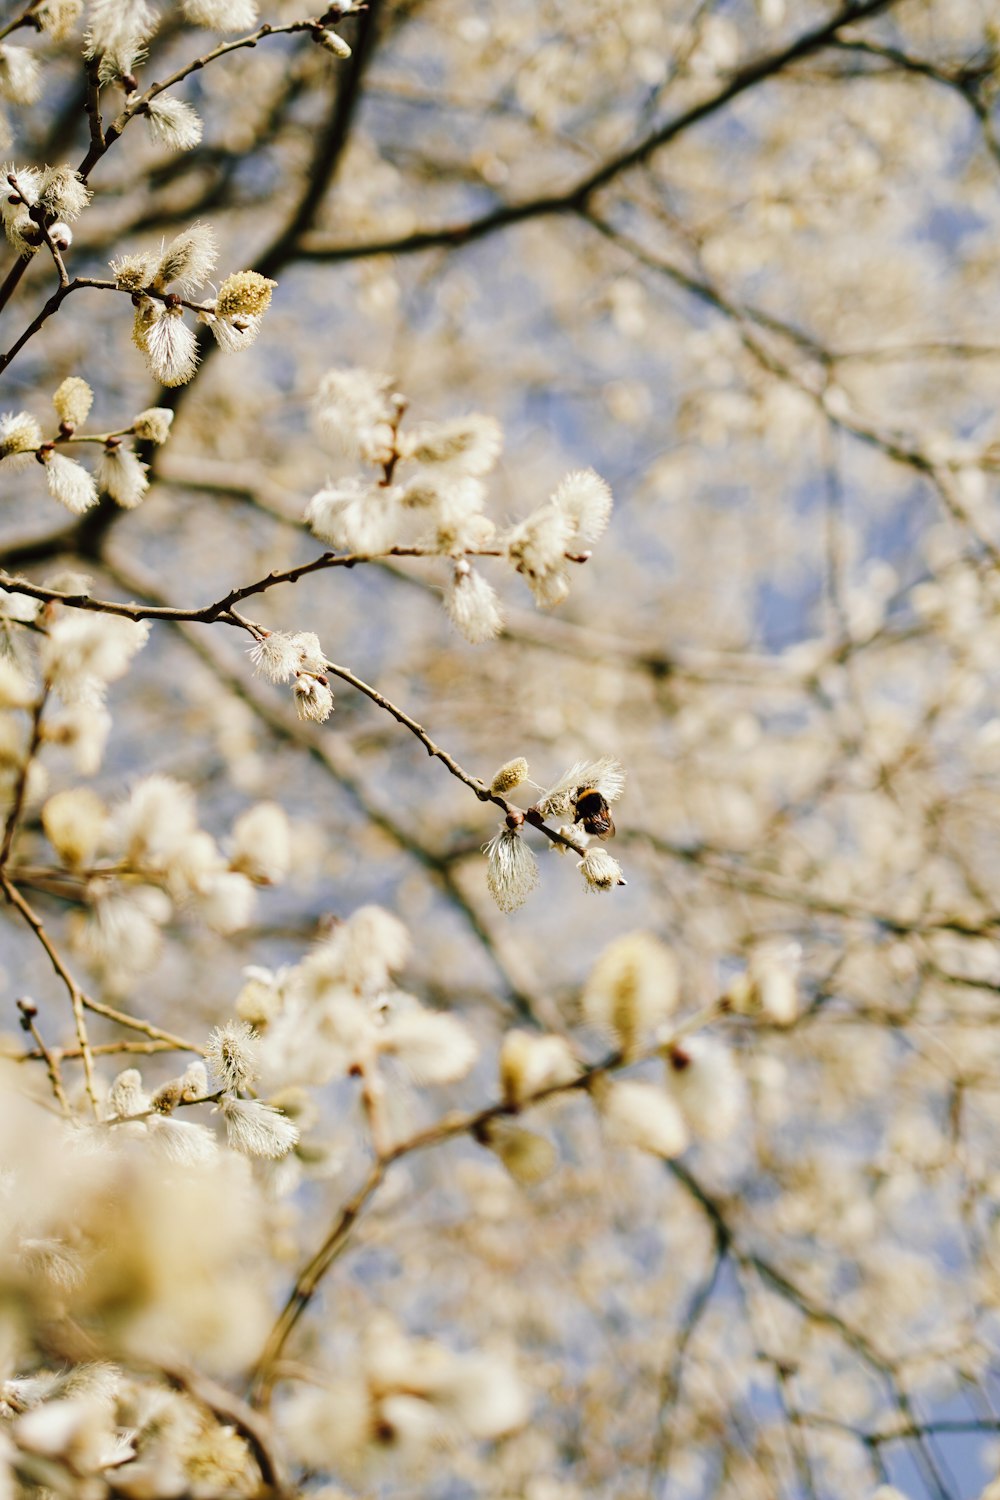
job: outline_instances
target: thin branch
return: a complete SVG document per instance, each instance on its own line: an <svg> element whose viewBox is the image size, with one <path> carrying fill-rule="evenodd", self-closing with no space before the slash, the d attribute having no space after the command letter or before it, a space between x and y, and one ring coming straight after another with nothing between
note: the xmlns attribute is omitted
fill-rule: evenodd
<svg viewBox="0 0 1000 1500"><path fill-rule="evenodd" d="M214 61L237 50L256 47L259 42L269 37L307 31L315 35L324 30L322 18L308 18L279 25L263 24L254 32L224 43L186 63L161 82L155 82L142 92L134 94L123 109L103 134L103 138L92 138L90 147L77 170L85 182L96 165L133 118L147 111L149 105L157 96Z"/></svg>
<svg viewBox="0 0 1000 1500"><path fill-rule="evenodd" d="M337 261L393 254L412 254L435 248L461 246L531 219L586 210L597 193L627 171L648 161L658 150L725 107L753 87L780 74L795 63L833 43L843 27L854 26L891 8L902 0L867 0L860 4L847 4L828 21L802 34L784 48L757 58L738 69L715 94L668 120L631 147L606 161L563 192L543 194L518 204L504 204L479 217L394 238L353 245L303 241L298 250L299 258Z"/></svg>
<svg viewBox="0 0 1000 1500"><path fill-rule="evenodd" d="M291 1292L269 1336L253 1375L254 1403L266 1407L274 1383L274 1369L291 1334L315 1294L322 1279L343 1250L361 1214L381 1184L390 1166L403 1158L463 1136L482 1139L491 1121L516 1115L554 1098L590 1090L596 1081L629 1067L661 1056L673 1044L701 1030L724 1013L721 1002L711 1002L677 1025L670 1036L642 1052L614 1052L595 1064L582 1068L577 1078L550 1085L520 1100L500 1100L470 1113L453 1112L396 1144L376 1159L363 1183L341 1210L323 1243L300 1271Z"/></svg>
<svg viewBox="0 0 1000 1500"><path fill-rule="evenodd" d="M710 1270L693 1294L676 1338L672 1358L663 1371L660 1381L659 1399L654 1433L646 1479L646 1490L649 1500L655 1500L657 1486L665 1483L673 1444L673 1428L666 1419L680 1396L684 1366L689 1347L711 1302L726 1258L727 1246L717 1244Z"/></svg>
<svg viewBox="0 0 1000 1500"><path fill-rule="evenodd" d="M186 623L175 626L184 640L217 680L240 699L274 735L305 750L337 783L361 814L429 873L457 909L483 947L502 982L504 998L524 1021L536 1027L549 1008L546 997L537 993L530 969L519 963L517 951L505 951L505 940L493 931L459 881L449 856L429 847L401 823L395 813L377 805L358 776L353 758L335 735L321 733L299 719L294 710L255 690L245 672L236 670L209 646L208 639ZM119 585L149 598L158 598L155 578L139 570L134 560L103 558L102 564Z"/></svg>
<svg viewBox="0 0 1000 1500"><path fill-rule="evenodd" d="M29 1033L34 1041L38 1050L36 1055L42 1058L45 1063L53 1093L64 1115L68 1116L71 1110L64 1090L58 1056L46 1044L36 1024L37 1007L29 1000L22 998L16 1002L23 1029Z"/></svg>
<svg viewBox="0 0 1000 1500"><path fill-rule="evenodd" d="M29 741L18 775L11 804L5 823L0 849L0 876L5 869L9 861L19 820L23 811L29 778L32 766L42 738L42 720L49 693L49 685L46 681L32 711Z"/></svg>
<svg viewBox="0 0 1000 1500"><path fill-rule="evenodd" d="M231 607L232 601L260 592L275 582L293 581L286 575L271 575L257 584L233 591L221 601L199 610L178 610L163 606L124 605L92 598L88 595L73 595L20 582L0 570L0 586L51 602L59 602L70 607L124 616L133 620L160 619L175 623L188 622L210 623L219 621L246 629L257 638L268 635L266 631L236 614ZM526 813L507 799L490 791L483 781L464 770L450 754L435 743L420 724L376 689L348 669L327 661L327 671L357 689L411 732L423 745L431 757L440 760L451 774L472 790L480 801L493 803L519 824L526 819L554 845L570 849L582 856L586 853L586 844L547 825L544 820L530 810ZM289 571L296 576L322 565L331 566L339 562L349 565L363 559L350 555L344 558L328 554L314 562ZM424 555L419 549L395 549L391 555Z"/></svg>
<svg viewBox="0 0 1000 1500"><path fill-rule="evenodd" d="M40 29L36 16L41 0L30 0L30 2L22 12L0 27L0 42L16 30L24 26L33 25L36 29Z"/></svg>
<svg viewBox="0 0 1000 1500"><path fill-rule="evenodd" d="M49 937L41 919L6 875L0 872L0 888L9 904L15 908L35 934L50 960L52 966L69 993L83 1065L86 1089L95 1118L99 1115L94 1075L93 1060L87 1031L83 993Z"/></svg>

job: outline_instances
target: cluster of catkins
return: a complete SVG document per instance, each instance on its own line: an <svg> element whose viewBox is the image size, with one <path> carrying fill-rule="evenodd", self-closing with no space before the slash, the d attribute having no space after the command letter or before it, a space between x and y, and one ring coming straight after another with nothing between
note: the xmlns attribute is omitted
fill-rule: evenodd
<svg viewBox="0 0 1000 1500"><path fill-rule="evenodd" d="M160 26L161 16L146 0L90 0L81 55L91 66L99 91L112 85L125 96L126 110L143 115L151 141L171 151L189 151L199 144L204 130L201 119L192 105L154 84L147 93L140 96L138 74L147 59L148 45ZM0 102L17 107L32 106L42 96L44 63L34 49L7 41L0 45ZM247 31L257 23L257 0L182 0L172 20L224 34ZM58 42L71 37L84 11L84 0L39 0L28 6L19 24ZM356 0L337 0L311 30L312 38L340 60L351 56L351 48L334 29L334 24L357 8ZM0 149L9 145L13 135L6 115L0 108ZM71 215L60 212L61 205L45 205L49 224ZM22 253L34 253L42 238L32 231Z"/></svg>
<svg viewBox="0 0 1000 1500"><path fill-rule="evenodd" d="M65 868L85 880L90 911L73 926L74 943L109 988L120 989L155 966L162 950L162 930L178 911L193 915L224 936L245 929L253 918L257 887L283 881L291 863L291 834L286 812L274 802L257 803L236 819L224 850L198 823L194 794L187 785L169 776L155 774L139 780L126 797L109 809L89 787L74 787L53 794L41 807L42 828Z"/></svg>
<svg viewBox="0 0 1000 1500"><path fill-rule="evenodd" d="M452 624L474 645L493 639L503 626L498 593L469 559L482 556L504 558L526 579L540 606L554 606L567 597L571 567L590 557L584 548L602 535L610 518L613 497L605 481L591 470L570 472L545 503L503 536L485 512L486 478L498 460L503 437L497 420L479 413L405 430L401 423L407 404L388 377L363 369L334 369L323 377L313 406L317 433L333 453L371 466L373 474L330 480L308 503L304 517L313 534L340 553L369 559L397 553L447 556L453 561L443 600ZM299 717L323 723L335 707L321 644L315 632L260 631L250 654L258 673L273 682L291 682Z"/></svg>
<svg viewBox="0 0 1000 1500"><path fill-rule="evenodd" d="M42 605L30 597L12 590L0 590L0 805L11 802L22 779L26 776L26 801L35 803L46 794L46 770L25 732L27 717L37 716L35 735L38 746L56 744L66 748L79 775L93 775L100 767L112 723L106 700L109 686L122 678L149 635L149 625L120 617ZM86 593L90 582L85 576L64 572L47 580L53 588ZM34 662L28 661L27 643L38 644Z"/></svg>
<svg viewBox="0 0 1000 1500"><path fill-rule="evenodd" d="M126 428L100 434L84 431L94 398L86 380L73 376L64 379L52 396L58 426L46 437L38 420L28 411L7 412L0 419L0 474L16 472L36 460L42 466L50 494L74 514L84 514L105 492L121 507L132 510L142 502L149 487L147 467L123 440L130 438L157 445L166 441L174 414L168 408L154 407L139 413ZM117 288L130 294L135 307L132 339L144 356L150 372L164 387L186 384L194 374L198 364L197 333L185 319L185 296L205 284L218 258L215 237L209 225L196 224L156 251L126 254L111 262ZM257 336L275 283L251 270L228 275L212 299L196 305L197 321L209 325L221 349L231 353L248 347ZM100 447L100 459L93 473L68 452L82 453L88 444Z"/></svg>
<svg viewBox="0 0 1000 1500"><path fill-rule="evenodd" d="M152 1088L134 1067L95 1087L96 1118L88 1120L85 1100L70 1121L40 1111L0 1072L0 1183L19 1209L0 1223L0 1290L16 1297L23 1313L0 1376L0 1480L46 1477L58 1486L66 1468L93 1496L256 1494L261 1487L253 1449L237 1432L187 1395L161 1387L153 1372L189 1358L218 1373L246 1371L262 1354L272 1317L264 1233L268 1207L335 1158L309 1090L356 1076L387 1122L379 1152L407 1151L399 1129L407 1084L451 1084L469 1075L479 1049L464 1021L428 1008L397 985L410 943L404 926L381 908L366 906L335 926L296 964L278 972L249 968L234 1010L183 1072ZM682 1017L679 967L673 952L650 933L622 936L603 952L580 994L579 1020L615 1050L596 1065L587 1063L572 1037L516 1028L504 1034L497 1061L500 1094L463 1126L524 1187L532 1187L559 1165L552 1109L560 1099L588 1099L609 1145L675 1159L697 1142L711 1147L730 1139L744 1115L747 1091L735 1059L721 1040L695 1031L711 1013ZM530 1419L530 1391L511 1359L502 1353L455 1352L433 1340L414 1339L377 1313L351 1348L313 1348L314 1379L297 1380L274 1412L283 1451L302 1473L322 1469L363 1484L386 1455L420 1464L459 1442L496 1439ZM41 1358L33 1344L68 1315L92 1332L84 1362ZM740 1010L788 1004L776 991L777 953L738 986ZM632 1066L663 1069L663 1079L617 1077ZM196 1108L222 1118L222 1136L208 1119L186 1118ZM443 1140L461 1118L448 1114Z"/></svg>
<svg viewBox="0 0 1000 1500"><path fill-rule="evenodd" d="M626 884L619 862L602 847L591 844L581 809L584 794L596 796L606 809L623 795L626 775L618 759L607 754L594 760L575 762L524 814L512 807L498 833L483 848L488 857L487 882L490 892L502 912L511 912L521 907L538 884L537 859L523 836L524 823L530 818L563 820L552 848L563 854L573 849L584 854L578 865L588 891L605 892ZM528 761L522 756L501 765L490 782L490 793L505 800L509 793L528 782Z"/></svg>
<svg viewBox="0 0 1000 1500"><path fill-rule="evenodd" d="M223 352L241 352L256 340L276 282L254 271L240 271L225 277L213 298L196 304L185 301L207 284L218 259L217 241L211 226L197 222L157 251L135 252L118 257L110 263L117 287L130 294L134 304L133 341L143 355L150 373L166 387L185 385L194 375L198 364L197 334L185 317L185 309L194 309L198 323L207 324Z"/></svg>
<svg viewBox="0 0 1000 1500"><path fill-rule="evenodd" d="M386 554L403 544L454 559L443 602L455 627L474 645L495 638L504 623L496 592L468 558L479 555L504 557L526 580L540 606L551 607L566 599L572 563L586 561L586 548L604 533L610 517L613 496L604 480L591 470L571 472L539 508L504 534L485 513L487 476L497 463L502 443L501 425L492 417L476 414L407 429L401 423L406 404L389 377L364 369L333 369L323 376L315 402L316 431L332 452L372 467L375 473L331 481L310 500L305 517L314 534L339 551L369 556Z"/></svg>
<svg viewBox="0 0 1000 1500"><path fill-rule="evenodd" d="M39 421L27 411L9 412L0 417L0 475L24 470L35 460L42 468L49 493L75 515L81 515L97 503L101 493L106 493L121 507L132 510L143 502L149 487L147 466L124 440L130 438L158 445L166 441L174 415L168 408L151 407L137 414L127 428L101 434L83 431L95 397L86 380L72 375L63 380L52 396L58 426L46 437ZM68 454L85 452L85 445L96 445L101 453L94 473Z"/></svg>

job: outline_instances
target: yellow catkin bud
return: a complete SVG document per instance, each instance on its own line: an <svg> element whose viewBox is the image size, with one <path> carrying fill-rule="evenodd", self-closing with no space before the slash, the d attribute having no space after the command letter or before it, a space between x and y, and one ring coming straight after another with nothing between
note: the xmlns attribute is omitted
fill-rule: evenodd
<svg viewBox="0 0 1000 1500"><path fill-rule="evenodd" d="M41 819L45 833L62 861L68 866L75 868L90 865L98 849L107 824L108 814L99 797L87 788L72 788L57 793L47 800L42 810Z"/></svg>
<svg viewBox="0 0 1000 1500"><path fill-rule="evenodd" d="M533 1185L549 1175L557 1164L557 1152L553 1143L546 1138L498 1117L488 1122L476 1136L480 1143L495 1153L512 1178L521 1185Z"/></svg>
<svg viewBox="0 0 1000 1500"><path fill-rule="evenodd" d="M490 791L495 795L504 796L524 782L528 775L528 761L523 757L518 757L503 764L495 773L490 784Z"/></svg>
<svg viewBox="0 0 1000 1500"><path fill-rule="evenodd" d="M122 290L135 293L143 290L151 284L155 266L154 260L150 255L142 253L122 255L111 261L110 266L117 285Z"/></svg>
<svg viewBox="0 0 1000 1500"><path fill-rule="evenodd" d="M146 409L135 416L132 425L132 431L137 438L158 445L164 443L167 439L174 416L174 412L167 408L154 408Z"/></svg>
<svg viewBox="0 0 1000 1500"><path fill-rule="evenodd" d="M645 1035L674 1012L679 999L679 975L677 962L671 950L649 933L635 932L617 939L600 955L585 985L582 997L582 1013L587 1023L615 1038L626 1053L640 1045Z"/></svg>
<svg viewBox="0 0 1000 1500"><path fill-rule="evenodd" d="M216 302L216 313L219 318L228 319L240 316L260 316L268 309L276 282L254 271L243 271L231 274L221 284Z"/></svg>
<svg viewBox="0 0 1000 1500"><path fill-rule="evenodd" d="M70 376L63 380L53 395L53 405L61 423L70 428L74 429L85 423L90 411L94 398L92 389L86 381L80 377Z"/></svg>

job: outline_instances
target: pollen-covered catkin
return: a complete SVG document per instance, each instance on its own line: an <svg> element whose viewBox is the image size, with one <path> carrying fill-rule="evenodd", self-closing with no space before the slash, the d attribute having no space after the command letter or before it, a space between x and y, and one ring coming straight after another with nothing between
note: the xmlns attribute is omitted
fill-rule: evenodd
<svg viewBox="0 0 1000 1500"><path fill-rule="evenodd" d="M490 783L490 790L494 795L505 796L514 790L527 779L529 771L528 761L523 757L517 757L501 765L493 776Z"/></svg>

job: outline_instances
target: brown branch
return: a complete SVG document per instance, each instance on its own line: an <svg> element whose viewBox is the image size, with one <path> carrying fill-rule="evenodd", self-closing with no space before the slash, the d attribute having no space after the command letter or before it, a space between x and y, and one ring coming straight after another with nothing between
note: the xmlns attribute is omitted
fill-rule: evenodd
<svg viewBox="0 0 1000 1500"><path fill-rule="evenodd" d="M208 646L207 640L186 623L176 625L184 640L215 677L240 699L273 734L304 749L337 783L361 814L429 873L462 916L486 952L502 984L505 999L523 1020L536 1027L548 1009L545 997L536 994L530 971L519 972L516 953L502 953L503 940L491 931L477 907L460 885L450 857L430 848L399 822L397 816L376 804L357 775L351 755L332 734L322 734L298 719L293 709L255 691L244 671L237 671ZM103 565L121 586L156 599L156 581L144 572L140 574L134 561L104 558Z"/></svg>
<svg viewBox="0 0 1000 1500"><path fill-rule="evenodd" d="M671 1045L700 1030L724 1013L722 1002L714 1002L693 1013L675 1027L670 1037L641 1052L615 1052L593 1065L583 1067L577 1078L548 1086L518 1101L501 1100L469 1113L453 1112L415 1133L377 1157L362 1185L343 1207L322 1244L298 1274L292 1290L268 1338L253 1375L254 1402L266 1407L273 1387L275 1366L291 1334L316 1292L321 1281L344 1248L362 1212L382 1182L390 1166L405 1157L466 1135L480 1139L491 1122L520 1114L553 1098L590 1090L596 1081L627 1068L662 1056Z"/></svg>
<svg viewBox="0 0 1000 1500"><path fill-rule="evenodd" d="M284 570L274 571L257 580L234 589L218 600L201 607L142 606L98 599L88 594L72 594L36 585L0 569L0 587L47 602L57 602L71 608L118 615L134 620L164 620L173 622L212 623L222 620L228 623L240 623L230 616L231 607L245 599L258 596L279 585L296 582L303 577L338 567L351 568L392 558L432 558L448 562L454 554L442 554L439 549L417 546L395 546L378 553L341 553L327 552L307 562ZM462 556L499 558L505 555L501 548L462 548ZM130 429L117 434L84 435L55 439L56 442L104 442L111 436L125 435ZM578 564L589 561L589 553L565 553L566 560Z"/></svg>
<svg viewBox="0 0 1000 1500"><path fill-rule="evenodd" d="M543 194L518 204L503 204L480 217L388 239L353 245L303 242L298 249L299 258L338 261L392 254L412 254L435 248L460 246L534 218L585 211L597 193L631 168L642 165L660 149L755 86L782 73L793 64L835 42L840 31L886 11L901 0L866 0L860 4L847 4L828 21L804 33L782 49L758 58L737 69L715 94L670 119L629 148L594 169L565 191Z"/></svg>
<svg viewBox="0 0 1000 1500"><path fill-rule="evenodd" d="M326 554L313 562L280 574L272 574L255 584L233 591L221 601L197 610L174 609L166 606L138 606L93 599L87 595L73 595L21 582L0 571L0 586L51 602L58 602L70 607L124 616L133 620L159 619L177 623L211 623L218 621L246 629L256 636L268 634L231 611L233 601L261 592L276 583L294 581L295 577L322 567L340 564L352 566L359 561L370 561L369 556ZM410 731L424 746L430 756L439 759L454 776L473 791L479 800L492 802L508 816L523 822L524 812L507 799L489 791L482 780L465 771L449 753L436 744L418 722L373 687L348 669L327 661L327 671L356 688ZM585 855L587 845L546 825L544 821L529 816L528 821L552 843ZM422 549L399 548L388 555L426 555Z"/></svg>
<svg viewBox="0 0 1000 1500"><path fill-rule="evenodd" d="M6 875L0 873L0 888L9 904L16 909L34 933L48 956L52 966L69 993L79 1047L83 1063L86 1089L95 1117L99 1114L94 1075L92 1055L87 1031L83 993L46 932L43 922Z"/></svg>
<svg viewBox="0 0 1000 1500"><path fill-rule="evenodd" d="M46 681L32 711L30 735L23 762L19 771L10 808L6 820L0 847L0 876L7 866L12 850L18 822L23 811L31 768L42 739L42 720L49 692L49 685Z"/></svg>
<svg viewBox="0 0 1000 1500"><path fill-rule="evenodd" d="M22 998L16 1002L20 1015L22 1028L30 1034L38 1049L36 1055L44 1060L54 1095L64 1115L70 1115L70 1106L64 1090L58 1056L46 1044L36 1024L37 1007L29 1000Z"/></svg>
<svg viewBox="0 0 1000 1500"><path fill-rule="evenodd" d="M178 1050L173 1043L158 1041L141 1042L125 1040L115 1042L101 1043L90 1043L90 1051L93 1056L110 1056L122 1054L153 1055L161 1052ZM0 1055L9 1061L20 1062L44 1060L44 1054L39 1050L16 1052L7 1051L0 1048ZM61 1047L54 1049L49 1049L57 1063L67 1059L79 1059L82 1055L79 1048Z"/></svg>
<svg viewBox="0 0 1000 1500"><path fill-rule="evenodd" d="M30 2L22 12L0 27L0 42L16 30L24 26L33 25L36 29L40 29L35 13L40 5L40 0L30 0Z"/></svg>
<svg viewBox="0 0 1000 1500"><path fill-rule="evenodd" d="M205 1049L148 1022L130 1015L91 997L80 988L49 937L41 919L20 893L12 880L6 875L0 873L0 888L9 903L17 910L34 932L48 956L53 967L70 994L77 1023L78 1042L86 1073L92 1084L92 1061L93 1051L86 1034L84 1011L89 1011L128 1029L136 1031L175 1050L203 1055Z"/></svg>
<svg viewBox="0 0 1000 1500"><path fill-rule="evenodd" d="M237 50L256 47L259 42L271 36L307 31L314 34L323 30L321 18L308 18L278 25L263 24L255 31L244 36L221 44L185 64L161 82L155 82L141 93L134 94L100 139L92 138L90 148L76 170L85 181L109 148L121 135L132 119L147 111L149 104L160 94L217 59Z"/></svg>

